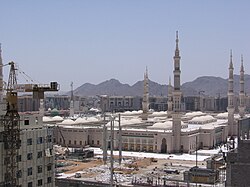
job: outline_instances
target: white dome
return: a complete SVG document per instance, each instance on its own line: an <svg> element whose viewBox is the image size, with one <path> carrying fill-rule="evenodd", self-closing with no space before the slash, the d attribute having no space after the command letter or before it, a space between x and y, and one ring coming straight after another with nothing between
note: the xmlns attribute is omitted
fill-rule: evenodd
<svg viewBox="0 0 250 187"><path fill-rule="evenodd" d="M201 116L195 117L190 120L189 119L189 123L202 124L214 122L217 120L213 117L214 116L208 115L204 116Z"/></svg>
<svg viewBox="0 0 250 187"><path fill-rule="evenodd" d="M155 116L160 116L167 115L167 112L165 111L162 111L158 112L154 112L150 115Z"/></svg>
<svg viewBox="0 0 250 187"><path fill-rule="evenodd" d="M192 117L204 115L204 113L200 111L195 111L197 112L189 112L184 115L187 117Z"/></svg>
<svg viewBox="0 0 250 187"><path fill-rule="evenodd" d="M59 116L54 116L52 119L52 121L63 121L63 118Z"/></svg>
<svg viewBox="0 0 250 187"><path fill-rule="evenodd" d="M85 118L78 118L75 120L75 124L85 123L88 122Z"/></svg>
<svg viewBox="0 0 250 187"><path fill-rule="evenodd" d="M124 115L138 115L143 113L142 110L138 110L140 111L126 111L123 113L121 114Z"/></svg>
<svg viewBox="0 0 250 187"><path fill-rule="evenodd" d="M66 125L70 125L74 124L74 121L70 119L65 119L64 122L63 120L61 124Z"/></svg>
<svg viewBox="0 0 250 187"><path fill-rule="evenodd" d="M49 122L53 121L51 117L45 116L43 116L43 120L42 118L43 122Z"/></svg>
<svg viewBox="0 0 250 187"><path fill-rule="evenodd" d="M88 122L93 122L100 121L95 117L90 117L86 119Z"/></svg>
<svg viewBox="0 0 250 187"><path fill-rule="evenodd" d="M223 112L225 113L219 113L216 117L220 119L227 119L228 117L228 112Z"/></svg>
<svg viewBox="0 0 250 187"><path fill-rule="evenodd" d="M165 121L167 122L161 123L161 122L153 124L153 125L147 128L151 129L171 129L172 127L172 123L174 122L170 121Z"/></svg>

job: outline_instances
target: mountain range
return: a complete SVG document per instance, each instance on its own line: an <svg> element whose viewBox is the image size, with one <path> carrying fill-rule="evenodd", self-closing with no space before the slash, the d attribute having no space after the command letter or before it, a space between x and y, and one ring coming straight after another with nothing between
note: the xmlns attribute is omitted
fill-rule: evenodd
<svg viewBox="0 0 250 187"><path fill-rule="evenodd" d="M143 96L143 81L137 81L134 85L124 84L115 79L110 79L96 85L94 84L86 83L75 89L74 92L75 95L84 96L107 95L128 96ZM213 96L226 96L228 87L228 79L224 79L220 77L208 76L203 76L195 79L195 80L188 82L182 84L181 88L184 96L198 96L202 91L204 95ZM149 92L150 96L167 96L168 90L166 85L159 84L153 81L149 80ZM234 75L234 90L236 94L239 92L239 83L240 75ZM246 74L245 77L245 92L250 94L250 88L246 85L250 85L250 75Z"/></svg>

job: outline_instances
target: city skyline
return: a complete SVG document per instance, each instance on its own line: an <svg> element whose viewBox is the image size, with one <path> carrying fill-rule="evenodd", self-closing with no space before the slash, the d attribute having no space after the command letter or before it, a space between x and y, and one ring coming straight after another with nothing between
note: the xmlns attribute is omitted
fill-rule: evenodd
<svg viewBox="0 0 250 187"><path fill-rule="evenodd" d="M48 83L52 81L59 81L62 91L70 91L70 84L73 80L75 89L87 82L95 84L114 78L124 83L133 84L138 80L142 80L144 71L148 67L150 79L161 84L168 84L168 76L172 76L174 51L175 47L175 32L179 30L179 44L182 70L181 83L191 81L200 76L206 75L217 76L228 78L228 68L231 48L233 52L234 73L239 75L241 59L243 53L246 74L248 74L250 54L248 50L250 26L246 24L249 16L248 7L250 3L246 1L237 2L233 1L207 1L206 3L197 1L115 1L64 1L43 1L37 2L27 1L21 2L17 1L1 2L0 33L0 43L2 43L2 54L4 65L12 60L20 66L21 70L40 83ZM4 79L6 82L9 69L4 67Z"/></svg>

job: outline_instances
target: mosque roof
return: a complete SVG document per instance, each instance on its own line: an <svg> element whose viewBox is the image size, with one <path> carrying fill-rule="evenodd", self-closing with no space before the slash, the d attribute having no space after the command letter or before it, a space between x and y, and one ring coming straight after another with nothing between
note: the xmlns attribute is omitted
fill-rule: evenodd
<svg viewBox="0 0 250 187"><path fill-rule="evenodd" d="M225 113L220 113L215 117L222 119L227 119L228 117L228 112L223 112Z"/></svg>
<svg viewBox="0 0 250 187"><path fill-rule="evenodd" d="M71 125L75 123L76 122L71 119L65 119L65 120L60 123L60 124L65 125Z"/></svg>
<svg viewBox="0 0 250 187"><path fill-rule="evenodd" d="M210 115L205 115L207 116L199 116L195 117L188 121L188 123L203 124L212 122L217 120L217 119Z"/></svg>
<svg viewBox="0 0 250 187"><path fill-rule="evenodd" d="M169 120L164 122L159 122L155 123L151 126L147 127L149 129L172 129L172 127L173 121ZM181 121L181 123L182 129L186 124L185 123Z"/></svg>
<svg viewBox="0 0 250 187"><path fill-rule="evenodd" d="M160 116L167 115L167 112L165 111L162 111L158 112L154 112L150 115L153 116Z"/></svg>
<svg viewBox="0 0 250 187"><path fill-rule="evenodd" d="M184 116L188 117L192 117L205 115L206 114L200 111L196 111L194 112L189 112L184 115Z"/></svg>
<svg viewBox="0 0 250 187"><path fill-rule="evenodd" d="M137 110L139 111L126 111L123 113L120 114L123 115L127 115L125 116L134 115L138 115L143 113L143 111L141 110Z"/></svg>

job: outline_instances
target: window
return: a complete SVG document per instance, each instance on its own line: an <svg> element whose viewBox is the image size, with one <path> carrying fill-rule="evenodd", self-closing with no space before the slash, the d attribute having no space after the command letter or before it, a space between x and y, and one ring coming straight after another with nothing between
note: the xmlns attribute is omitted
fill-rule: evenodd
<svg viewBox="0 0 250 187"><path fill-rule="evenodd" d="M38 182L38 186L42 186L42 179L39 179Z"/></svg>
<svg viewBox="0 0 250 187"><path fill-rule="evenodd" d="M21 155L17 155L16 157L16 161L19 162L21 162Z"/></svg>
<svg viewBox="0 0 250 187"><path fill-rule="evenodd" d="M43 142L43 137L38 137L37 140L37 144L42 144Z"/></svg>
<svg viewBox="0 0 250 187"><path fill-rule="evenodd" d="M75 139L74 143L76 146L77 143Z"/></svg>
<svg viewBox="0 0 250 187"><path fill-rule="evenodd" d="M50 142L52 142L52 136L50 135L47 136L47 141Z"/></svg>
<svg viewBox="0 0 250 187"><path fill-rule="evenodd" d="M28 138L30 139L27 139L27 145L32 145L32 138Z"/></svg>
<svg viewBox="0 0 250 187"><path fill-rule="evenodd" d="M98 141L100 140L97 140L97 144L98 146L100 142Z"/></svg>
<svg viewBox="0 0 250 187"><path fill-rule="evenodd" d="M48 177L47 179L47 183L51 183L52 181L52 177Z"/></svg>
<svg viewBox="0 0 250 187"><path fill-rule="evenodd" d="M28 185L28 187L32 187L32 182L29 182Z"/></svg>
<svg viewBox="0 0 250 187"><path fill-rule="evenodd" d="M24 120L24 125L29 125L29 120L27 119Z"/></svg>
<svg viewBox="0 0 250 187"><path fill-rule="evenodd" d="M27 156L27 160L32 160L32 153L28 153Z"/></svg>
<svg viewBox="0 0 250 187"><path fill-rule="evenodd" d="M4 164L6 165L10 163L10 157L5 157L4 160Z"/></svg>
<svg viewBox="0 0 250 187"><path fill-rule="evenodd" d="M32 175L32 167L31 167L29 168L28 169L28 176Z"/></svg>
<svg viewBox="0 0 250 187"><path fill-rule="evenodd" d="M48 165L47 166L47 171L51 171L52 167L52 165L50 164Z"/></svg>
<svg viewBox="0 0 250 187"><path fill-rule="evenodd" d="M42 173L42 166L40 165L41 166L37 166L37 173Z"/></svg>
<svg viewBox="0 0 250 187"><path fill-rule="evenodd" d="M42 156L42 151L38 151L37 154L37 158L41 158Z"/></svg>
<svg viewBox="0 0 250 187"><path fill-rule="evenodd" d="M16 172L16 177L19 178L23 177L22 176L22 172L23 171L19 170Z"/></svg>
<svg viewBox="0 0 250 187"><path fill-rule="evenodd" d="M94 140L92 140L92 146L94 144Z"/></svg>
<svg viewBox="0 0 250 187"><path fill-rule="evenodd" d="M82 141L80 141L80 145L82 145Z"/></svg>
<svg viewBox="0 0 250 187"><path fill-rule="evenodd" d="M71 144L71 140L69 140L69 146Z"/></svg>

